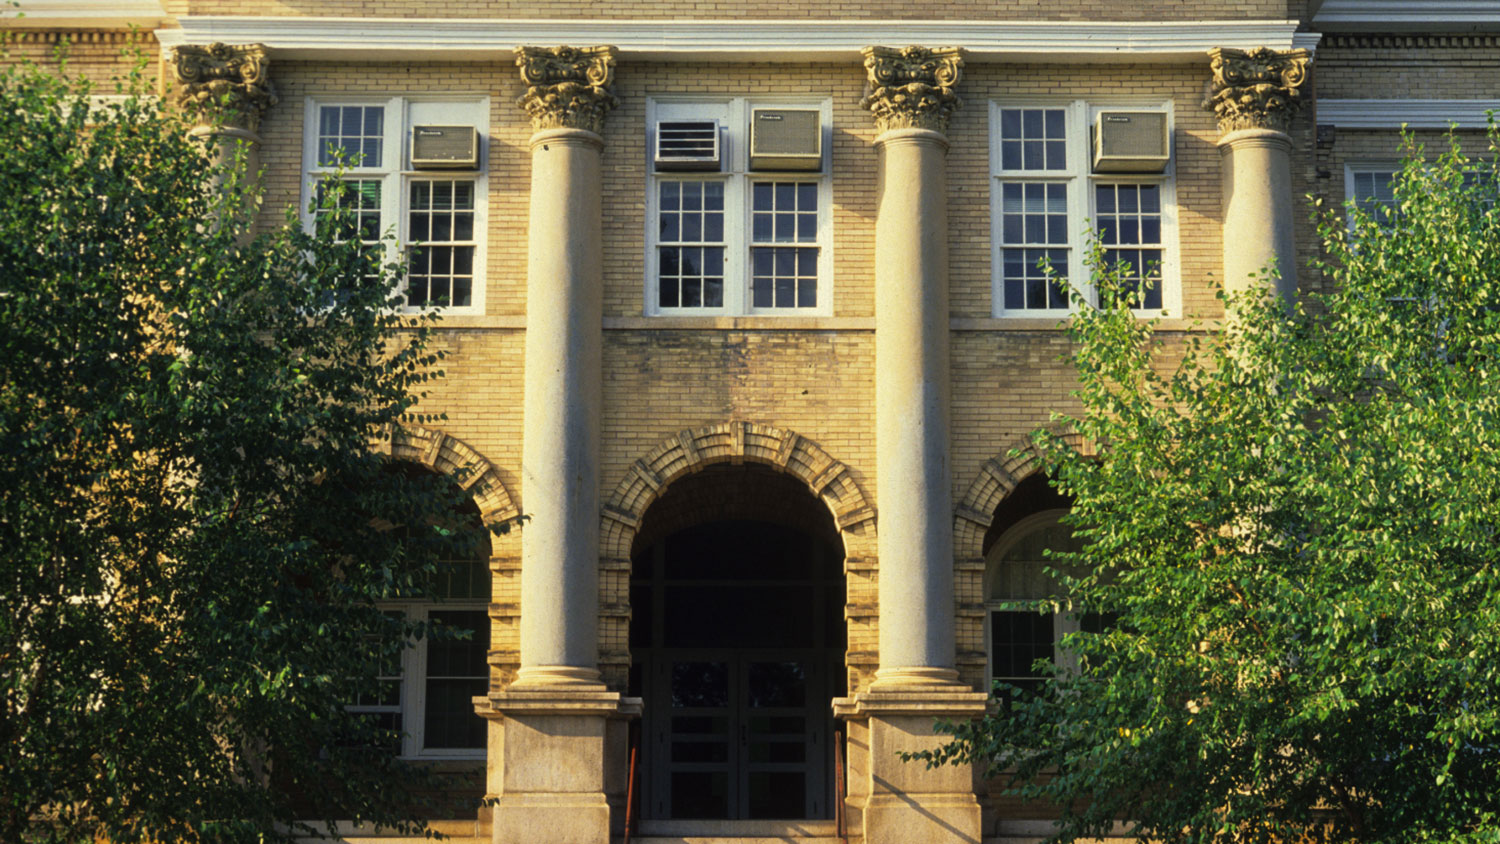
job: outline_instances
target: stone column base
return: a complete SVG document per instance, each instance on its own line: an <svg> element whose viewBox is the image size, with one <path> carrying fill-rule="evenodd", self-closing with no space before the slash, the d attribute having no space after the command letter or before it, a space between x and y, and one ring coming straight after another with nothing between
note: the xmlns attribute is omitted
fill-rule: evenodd
<svg viewBox="0 0 1500 844"><path fill-rule="evenodd" d="M497 801L493 810L493 844L609 844L613 827L623 825L623 793L627 766L626 726L630 718L639 717L642 707L640 698L627 698L600 685L513 688L489 695L487 717L491 718L490 793Z"/></svg>
<svg viewBox="0 0 1500 844"><path fill-rule="evenodd" d="M937 720L967 721L984 715L988 696L960 684L876 688L834 702L835 715L849 723L849 794L846 802L851 832L862 833L864 844L980 844L982 824L973 766L946 766L930 769L920 762L902 762L897 753L934 749L951 740L934 729Z"/></svg>

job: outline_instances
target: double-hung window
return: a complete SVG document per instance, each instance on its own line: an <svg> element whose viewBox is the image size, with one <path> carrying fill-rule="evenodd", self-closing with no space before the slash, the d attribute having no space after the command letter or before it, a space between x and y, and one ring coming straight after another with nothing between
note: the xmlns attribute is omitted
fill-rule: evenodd
<svg viewBox="0 0 1500 844"><path fill-rule="evenodd" d="M648 315L825 315L831 313L830 185L828 175L831 106L826 100L770 102L737 98L709 101L657 97L648 104L648 144L650 175L647 200L645 311Z"/></svg>
<svg viewBox="0 0 1500 844"><path fill-rule="evenodd" d="M1389 163L1346 164L1345 179L1347 197L1381 226L1389 225L1395 208L1394 185L1395 177L1399 169L1399 164Z"/></svg>
<svg viewBox="0 0 1500 844"><path fill-rule="evenodd" d="M1165 158L1160 172L1094 172L1094 144L1099 143L1094 127L1102 113L1120 110L1080 101L1061 103L993 103L991 111L991 148L994 286L994 314L1003 317L1061 317L1070 312L1069 289L1076 290L1088 303L1100 304L1083 261L1091 233L1097 237L1108 263L1123 267L1138 309L1147 313L1175 310L1180 302L1176 266L1174 195L1170 158ZM1171 138L1169 104L1130 106L1130 111L1165 115L1167 147Z"/></svg>
<svg viewBox="0 0 1500 844"><path fill-rule="evenodd" d="M328 99L308 99L306 117L304 195L313 206L317 182L329 172L341 171L350 188L340 202L355 213L354 230L343 235L373 243L393 233L400 245L387 259L407 262L404 303L410 309L443 308L453 313L482 313L486 179L485 129L488 119L488 98L474 96L443 98L411 97Z"/></svg>
<svg viewBox="0 0 1500 844"><path fill-rule="evenodd" d="M487 561L467 560L443 563L439 586L440 602L396 605L387 610L449 630L468 632L468 638L424 637L382 665L378 693L362 697L348 708L376 720L378 726L403 733L398 755L409 757L483 758L486 746L486 722L475 713L471 698L487 694L489 672L487 658L490 628L486 604L490 593Z"/></svg>

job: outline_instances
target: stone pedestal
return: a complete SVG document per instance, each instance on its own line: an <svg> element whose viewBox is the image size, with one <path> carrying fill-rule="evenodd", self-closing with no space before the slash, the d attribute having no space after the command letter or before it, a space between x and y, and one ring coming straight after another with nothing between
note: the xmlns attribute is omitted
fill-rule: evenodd
<svg viewBox="0 0 1500 844"><path fill-rule="evenodd" d="M1302 104L1302 86L1306 79L1310 55L1306 50L1276 51L1263 48L1252 50L1216 49L1210 52L1213 79L1204 106L1216 112L1222 137L1224 213L1223 285L1231 293L1243 292L1265 282L1253 278L1269 267L1280 272L1273 292L1289 301L1295 298L1297 287L1297 260L1294 235L1295 224L1290 165L1291 140L1288 131Z"/></svg>
<svg viewBox="0 0 1500 844"><path fill-rule="evenodd" d="M511 690L491 694L488 701L495 724L491 727L489 793L498 799L493 809L493 844L609 844L612 832L623 824L623 797L627 770L626 727L629 719L641 715L641 701L596 687L564 687Z"/></svg>
<svg viewBox="0 0 1500 844"><path fill-rule="evenodd" d="M874 689L834 702L835 715L849 723L849 792L846 805L850 831L863 835L864 844L980 844L982 831L981 806L975 794L975 774L971 765L947 765L929 769L922 761L903 762L897 753L936 749L951 739L935 731L936 722L971 720L983 716L988 696L959 685L901 689Z"/></svg>

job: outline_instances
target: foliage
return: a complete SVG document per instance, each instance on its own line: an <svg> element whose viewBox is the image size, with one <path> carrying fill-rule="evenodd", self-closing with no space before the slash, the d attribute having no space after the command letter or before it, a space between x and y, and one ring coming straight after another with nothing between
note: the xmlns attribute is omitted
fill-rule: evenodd
<svg viewBox="0 0 1500 844"><path fill-rule="evenodd" d="M1409 138L1393 211L1381 222L1355 208L1319 210L1324 288L1290 309L1258 292L1228 299L1236 318L1220 332L1165 332L1126 309L1130 284L1095 258L1096 283L1121 304L1101 311L1084 306L1070 323L1082 413L1066 422L1099 447L1096 459L1040 434L1058 488L1075 499L1070 522L1088 544L1054 569L1074 607L1120 614L1111 630L1066 638L1082 666L1057 673L1037 696L1000 691L1003 704L983 722L952 727L957 741L928 762L978 761L1022 797L1053 803L1062 818L1052 841L1071 841L1105 834L1118 820L1132 837L1168 842L1377 841L1500 841L1500 575L1495 568L1500 495L1500 212L1496 210L1495 131L1488 163L1469 161L1454 142L1432 162Z"/></svg>
<svg viewBox="0 0 1500 844"><path fill-rule="evenodd" d="M472 552L477 531L455 529L451 480L391 472L370 445L409 413L438 359L426 346L429 322L398 314L400 266L381 264L382 247L337 238L353 226L330 184L326 226L307 234L294 220L251 240L247 210L254 202L236 161L220 166L147 96L92 110L86 87L15 64L0 71L0 490L0 841L276 841L311 830L291 824L294 816L355 819L417 832L421 808L408 795L432 777L383 753L392 736L344 709L359 693L374 693L378 666L427 630L382 612L379 601L431 595L436 560Z"/></svg>

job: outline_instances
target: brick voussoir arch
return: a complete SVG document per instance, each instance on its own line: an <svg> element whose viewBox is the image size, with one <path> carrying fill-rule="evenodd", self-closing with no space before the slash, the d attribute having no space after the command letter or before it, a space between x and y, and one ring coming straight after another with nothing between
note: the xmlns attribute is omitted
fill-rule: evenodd
<svg viewBox="0 0 1500 844"><path fill-rule="evenodd" d="M377 448L393 460L417 464L453 478L459 487L472 497L485 524L508 521L517 517L520 511L494 466L476 450L461 440L437 430L414 425L400 425L392 427L386 440Z"/></svg>
<svg viewBox="0 0 1500 844"><path fill-rule="evenodd" d="M672 481L715 464L753 462L771 466L801 479L831 512L843 542L846 560L873 560L875 556L875 512L846 466L826 453L817 443L792 431L745 421L733 421L683 431L666 439L634 463L603 507L601 526L601 557L628 565L632 543L646 510Z"/></svg>
<svg viewBox="0 0 1500 844"><path fill-rule="evenodd" d="M998 506L1023 480L1042 469L1043 456L1030 434L1014 440L1012 445L984 463L955 509L954 539L956 561L982 561L984 539ZM1078 432L1066 429L1058 429L1050 432L1073 448L1087 454L1095 453L1095 447Z"/></svg>

